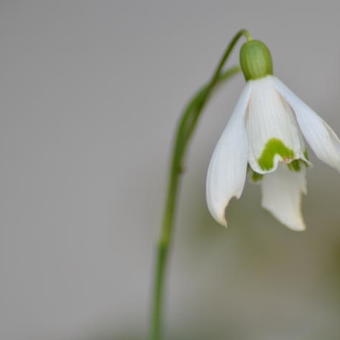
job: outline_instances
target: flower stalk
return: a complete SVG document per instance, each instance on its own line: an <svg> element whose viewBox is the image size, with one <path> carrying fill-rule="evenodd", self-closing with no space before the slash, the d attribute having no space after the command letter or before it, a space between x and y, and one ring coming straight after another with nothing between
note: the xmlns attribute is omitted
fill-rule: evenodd
<svg viewBox="0 0 340 340"><path fill-rule="evenodd" d="M241 70L238 66L233 67L223 72L224 66L235 46L241 37L245 37L249 41L253 39L247 30L240 30L234 37L228 45L209 82L198 91L187 105L183 112L178 124L173 144L168 185L167 190L165 207L159 240L157 245L154 278L151 312L150 340L162 340L162 332L164 308L164 298L166 275L168 260L174 227L174 222L177 204L178 193L180 184L181 176L184 171L184 163L187 149L200 117L205 107L211 96L219 85L229 80Z"/></svg>

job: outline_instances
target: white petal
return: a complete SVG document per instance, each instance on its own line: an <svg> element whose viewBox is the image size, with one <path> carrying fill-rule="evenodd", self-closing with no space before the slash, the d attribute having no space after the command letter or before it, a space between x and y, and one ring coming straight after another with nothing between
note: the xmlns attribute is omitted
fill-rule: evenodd
<svg viewBox="0 0 340 340"><path fill-rule="evenodd" d="M316 113L281 82L279 79L275 78L274 82L277 89L280 93L287 101L294 111L301 130L305 138L319 159L320 159L332 167L340 171L340 141L338 137L326 122L320 118L318 114Z"/></svg>
<svg viewBox="0 0 340 340"><path fill-rule="evenodd" d="M292 230L301 231L305 229L303 218L301 211L301 197L302 193L306 193L306 189L305 168L301 168L299 172L290 171L286 165L281 164L276 171L264 176L262 180L262 206L269 211L283 224Z"/></svg>
<svg viewBox="0 0 340 340"><path fill-rule="evenodd" d="M210 212L217 222L227 227L225 215L225 210L231 198L235 196L239 198L242 193L246 177L247 163L247 137L245 129L245 113L250 94L250 87L247 83L242 93L231 117L216 146L209 165L206 184L206 192L207 204Z"/></svg>
<svg viewBox="0 0 340 340"><path fill-rule="evenodd" d="M274 171L277 168L279 161L289 162L295 159L303 158L304 148L303 140L300 134L295 117L289 105L282 98L274 86L273 76L270 76L256 80L250 82L252 89L246 119L246 123L249 147L249 162L252 169L258 173L263 174ZM278 152L269 158L263 157L268 142L274 142L277 150L288 150L290 155L288 156L283 155L284 151ZM264 162L263 158L267 158L268 162Z"/></svg>

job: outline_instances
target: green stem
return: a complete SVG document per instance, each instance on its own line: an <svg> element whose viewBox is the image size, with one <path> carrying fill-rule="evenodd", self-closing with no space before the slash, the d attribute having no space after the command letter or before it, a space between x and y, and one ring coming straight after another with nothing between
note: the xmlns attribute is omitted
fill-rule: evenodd
<svg viewBox="0 0 340 340"><path fill-rule="evenodd" d="M183 174L185 154L199 118L206 104L217 86L229 79L241 70L238 66L231 68L223 73L222 70L224 65L234 48L239 39L243 36L248 40L252 38L247 30L240 30L234 37L229 44L215 70L210 82L198 91L187 105L178 124L173 147L165 208L162 223L161 233L157 248L152 305L150 340L161 340L162 334L163 308L165 281L167 262L171 242L179 187L181 174Z"/></svg>

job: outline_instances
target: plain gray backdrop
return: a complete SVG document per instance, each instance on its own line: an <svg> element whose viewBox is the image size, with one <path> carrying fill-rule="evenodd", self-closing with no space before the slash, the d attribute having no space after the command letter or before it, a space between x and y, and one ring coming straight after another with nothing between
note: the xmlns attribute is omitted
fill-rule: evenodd
<svg viewBox="0 0 340 340"><path fill-rule="evenodd" d="M149 0L131 1L2 1L0 7L0 337L4 340L146 339L154 243L157 237L163 204L169 154L174 126L183 106L193 92L208 79L227 43L239 28L248 28L255 38L265 41L272 50L276 75L326 119L340 133L340 9L337 1L207 1L195 0L153 1ZM308 229L303 233L290 232L260 208L259 187L250 185L242 199L231 204L229 231L217 226L209 216L204 201L204 178L211 153L244 83L243 77L239 76L218 93L205 112L193 142L181 198L176 237L175 254L171 259L167 323L169 338L229 340L338 339L339 300L340 220L340 176L312 157L315 166L308 172L309 194L303 202ZM237 63L237 51L229 64Z"/></svg>

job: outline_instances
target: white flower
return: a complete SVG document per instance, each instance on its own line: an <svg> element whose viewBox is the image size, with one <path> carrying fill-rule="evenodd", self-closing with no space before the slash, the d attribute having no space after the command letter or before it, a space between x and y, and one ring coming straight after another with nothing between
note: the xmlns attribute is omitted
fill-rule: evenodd
<svg viewBox="0 0 340 340"><path fill-rule="evenodd" d="M307 142L318 158L340 172L340 141L332 129L310 108L292 92L277 78L269 74L254 80L249 79L242 93L231 117L214 150L207 174L207 202L210 213L220 223L226 226L225 210L231 198L241 196L246 178L248 165L255 177L262 177L262 206L268 210L282 223L294 230L304 230L305 226L301 212L301 195L306 192L305 168L309 162L307 158L304 140Z"/></svg>

